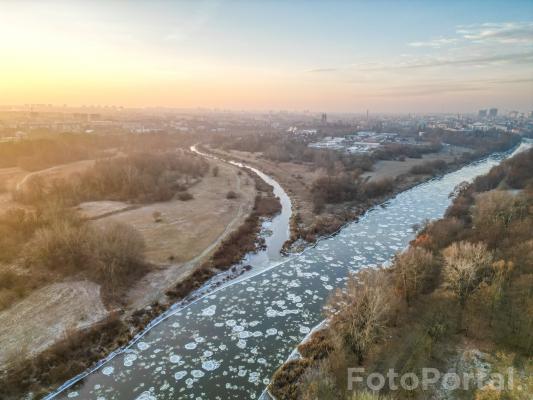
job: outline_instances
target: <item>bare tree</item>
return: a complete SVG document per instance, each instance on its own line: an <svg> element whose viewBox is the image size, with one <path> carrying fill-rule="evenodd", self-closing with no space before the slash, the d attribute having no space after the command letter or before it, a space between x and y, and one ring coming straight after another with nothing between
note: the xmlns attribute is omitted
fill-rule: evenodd
<svg viewBox="0 0 533 400"><path fill-rule="evenodd" d="M332 331L335 335L339 335L342 340L354 353L361 363L369 348L382 334L390 306L389 293L384 284L384 275L382 271L372 270L349 276L346 288L342 290L338 289L329 300L326 309L326 313L330 320Z"/></svg>
<svg viewBox="0 0 533 400"><path fill-rule="evenodd" d="M396 257L393 266L393 270L395 275L396 285L408 305L410 305L412 300L417 297L419 293L425 289L430 279L433 272L434 262L434 258L431 252L419 247L411 247Z"/></svg>
<svg viewBox="0 0 533 400"><path fill-rule="evenodd" d="M493 258L492 254L484 243L472 243L463 241L454 243L445 249L443 253L445 261L444 276L449 288L456 294L459 300L461 307L464 308L470 295L477 289L484 277L484 272L490 268Z"/></svg>

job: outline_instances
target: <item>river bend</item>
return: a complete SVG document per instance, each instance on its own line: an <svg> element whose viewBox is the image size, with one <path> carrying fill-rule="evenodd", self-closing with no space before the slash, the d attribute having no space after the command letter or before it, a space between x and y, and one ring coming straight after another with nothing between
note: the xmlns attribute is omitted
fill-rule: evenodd
<svg viewBox="0 0 533 400"><path fill-rule="evenodd" d="M172 313L124 351L107 362L77 383L67 382L58 398L151 400L158 399L253 399L259 397L273 373L311 329L323 319L321 310L330 292L335 288L343 285L349 272L386 263L397 252L405 248L414 236L413 226L427 220L441 217L451 201L449 195L457 185L487 172L509 154L497 154L401 193L383 205L374 207L356 222L348 224L339 234L323 240L300 255L291 257L273 266L265 267L261 272L230 284ZM530 145L522 144L518 151Z"/></svg>

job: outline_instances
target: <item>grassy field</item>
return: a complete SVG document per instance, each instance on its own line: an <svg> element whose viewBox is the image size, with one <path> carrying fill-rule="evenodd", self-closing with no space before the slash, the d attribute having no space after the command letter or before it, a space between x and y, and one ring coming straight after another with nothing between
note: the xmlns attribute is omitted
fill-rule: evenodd
<svg viewBox="0 0 533 400"><path fill-rule="evenodd" d="M24 207L13 201L10 191L17 189L22 189L27 182L33 177L39 176L46 180L61 179L65 179L74 174L82 172L94 165L95 160L84 160L56 166L39 171L29 172L17 167L4 168L0 169L0 213L5 210L11 207Z"/></svg>
<svg viewBox="0 0 533 400"><path fill-rule="evenodd" d="M116 220L131 226L141 233L146 243L146 259L153 267L150 272L128 289L125 300L127 312L132 312L160 299L168 288L187 276L194 267L208 259L221 241L242 224L253 208L256 192L254 181L236 167L217 161L218 171L217 176L210 172L188 190L193 199L185 201L177 199L169 201L143 205L116 201L98 201L80 204L76 209L95 226L102 226ZM79 280L74 276L61 282L46 284L0 313L0 366L14 358L21 359L31 351L39 352L77 329L94 325L109 314L109 305L103 301L101 287L96 283ZM43 174L46 180L61 177L86 170L94 161L82 161L51 168L33 174ZM17 168L0 170L0 176L13 187L24 180L28 173ZM10 192L2 193L6 201L0 204L0 210L17 204L10 200ZM226 198L229 191L236 192L236 198ZM215 162L211 161L211 167L215 167Z"/></svg>
<svg viewBox="0 0 533 400"><path fill-rule="evenodd" d="M469 151L468 149L456 146L447 146L437 153L425 154L420 158L407 158L403 161L387 160L381 160L375 163L372 171L364 173L362 177L369 177L369 179L374 181L385 178L395 178L401 175L409 172L412 167L421 165L428 161L441 160L448 162L452 162L456 156L458 156L464 152Z"/></svg>
<svg viewBox="0 0 533 400"><path fill-rule="evenodd" d="M104 202L104 209L99 211L112 214L98 219L93 223L100 224L113 220L129 224L142 234L146 242L147 249L146 253L148 261L157 264L179 264L191 260L226 232L226 227L245 215L252 207L255 194L255 189L251 181L247 176L239 175L236 168L220 163L218 177L208 175L190 189L193 199L187 201L175 200L151 204L120 212L121 207L125 207L124 203L114 202ZM235 191L238 195L237 199L226 199L226 193L231 190ZM93 209L100 202L92 202ZM160 213L158 219L154 218L154 213Z"/></svg>
<svg viewBox="0 0 533 400"><path fill-rule="evenodd" d="M69 331L89 326L103 319L108 313L100 297L100 288L97 284L87 281L76 281L50 284L36 291L26 298L0 313L0 361L0 365L15 361L31 353L37 353L56 341L66 336Z"/></svg>
<svg viewBox="0 0 533 400"><path fill-rule="evenodd" d="M126 203L116 202L98 202L84 203L79 206L86 215L95 218L93 224L104 224L110 221L126 222L142 234L146 244L146 257L148 262L160 266L149 273L128 292L128 302L133 309L144 306L160 298L168 288L190 273L193 267L208 258L220 242L234 229L240 226L253 207L256 191L253 181L245 174L239 174L238 168L217 161L218 176L207 175L187 191L194 197L187 201L175 200L157 203L131 208ZM225 196L231 190L238 194L236 199L229 199ZM99 214L105 217L98 218Z"/></svg>

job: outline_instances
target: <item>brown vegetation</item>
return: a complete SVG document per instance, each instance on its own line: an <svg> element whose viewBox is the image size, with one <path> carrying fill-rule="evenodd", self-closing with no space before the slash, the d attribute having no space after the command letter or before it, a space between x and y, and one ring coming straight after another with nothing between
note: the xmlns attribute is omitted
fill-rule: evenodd
<svg viewBox="0 0 533 400"><path fill-rule="evenodd" d="M228 191L226 195L226 198L229 199L235 199L239 196L236 195L238 194L233 191Z"/></svg>
<svg viewBox="0 0 533 400"><path fill-rule="evenodd" d="M443 160L436 160L432 161L428 161L420 165L416 165L411 168L410 173L417 175L433 175L444 172L447 168L447 163Z"/></svg>
<svg viewBox="0 0 533 400"><path fill-rule="evenodd" d="M54 202L69 206L88 201L103 200L130 201L143 203L169 200L178 192L178 198L185 200L191 199L189 194L182 192L193 182L205 174L209 167L206 161L199 157L185 153L171 153L149 154L144 153L123 157L97 161L93 167L85 172L72 177L68 181L57 179L47 183L39 176L32 177L25 186L14 192L14 197L17 201L27 204L36 204L48 202Z"/></svg>
<svg viewBox="0 0 533 400"><path fill-rule="evenodd" d="M366 182L357 176L351 176L346 174L338 176L330 176L318 178L312 185L311 191L313 195L313 200L316 212L320 212L326 203L337 203L355 201L362 203L390 194L394 188L394 184L392 179L385 178L378 181Z"/></svg>
<svg viewBox="0 0 533 400"><path fill-rule="evenodd" d="M261 240L258 241L257 237L260 231L262 218L273 216L281 210L281 205L278 198L273 196L273 188L264 182L261 178L251 171L247 170L254 179L258 190L263 194L256 195L253 211L239 228L228 236L220 245L211 257L209 261L196 268L189 277L182 281L166 294L173 298L183 298L191 292L198 288L210 278L218 271L225 270L239 262L245 254L257 250L262 244Z"/></svg>
<svg viewBox="0 0 533 400"><path fill-rule="evenodd" d="M467 339L486 352L512 354L510 361L520 366L533 355L533 326L531 289L533 285L533 238L531 228L533 224L533 198L531 168L526 174L521 170L533 160L532 150L503 163L489 174L489 186L486 177L479 178L470 186L461 190L444 219L428 224L411 244L410 248L396 257L391 267L380 271L365 272L349 279L346 289L336 292L331 298L325 311L329 318L327 327L313 334L309 341L300 346L302 359L278 370L269 388L279 399L350 399L365 396L360 386L354 394L346 391L346 368L363 365L368 373L377 372L384 374L392 367L399 372L419 372L421 367L449 368L450 357L457 353L459 342ZM431 394L421 388L413 392L400 391L380 394L401 398L425 399ZM511 176L518 177L512 187L525 187L520 193L492 190L503 182L509 182ZM464 394L465 398L493 398L476 390ZM519 399L512 392L498 393L498 398ZM476 188L488 188L489 192L481 193Z"/></svg>
<svg viewBox="0 0 533 400"><path fill-rule="evenodd" d="M105 357L110 347L118 347L125 344L131 339L131 335L126 326L115 314L103 322L85 331L71 332L64 333L66 337L44 352L32 359L19 359L9 371L0 374L0 398L10 399L19 398L20 394L32 392L36 398L42 398L59 384L82 372L90 366Z"/></svg>
<svg viewBox="0 0 533 400"><path fill-rule="evenodd" d="M53 279L68 275L83 274L94 281L102 284L106 294L112 295L147 271L143 253L144 242L139 233L124 225L110 224L101 228L94 227L81 220L75 213L58 207L48 206L31 211L20 209L9 210L0 217L0 261L18 264L21 268L1 272L3 277L12 285L2 284L2 302L3 308Z"/></svg>
<svg viewBox="0 0 533 400"><path fill-rule="evenodd" d="M107 138L95 136L67 134L62 134L55 137L4 143L0 143L0 168L17 166L28 171L34 171L44 169L56 165L101 156L104 149L115 146L118 142L113 138Z"/></svg>

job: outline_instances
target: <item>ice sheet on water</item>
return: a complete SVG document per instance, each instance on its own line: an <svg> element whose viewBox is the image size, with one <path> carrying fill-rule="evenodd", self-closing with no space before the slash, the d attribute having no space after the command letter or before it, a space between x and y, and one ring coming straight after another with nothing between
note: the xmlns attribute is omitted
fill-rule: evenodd
<svg viewBox="0 0 533 400"><path fill-rule="evenodd" d="M203 371L199 370L193 370L192 369L191 374L194 378L200 378L204 376L206 374Z"/></svg>
<svg viewBox="0 0 533 400"><path fill-rule="evenodd" d="M151 346L147 343L142 341L137 343L137 346L139 350L143 351L149 348Z"/></svg>
<svg viewBox="0 0 533 400"><path fill-rule="evenodd" d="M216 311L216 305L212 305L208 307L204 309L203 308L201 315L204 316L211 316L215 315Z"/></svg>
<svg viewBox="0 0 533 400"><path fill-rule="evenodd" d="M182 356L176 355L171 355L169 359L170 362L174 364L176 364L180 362L182 358L180 357Z"/></svg>
<svg viewBox="0 0 533 400"><path fill-rule="evenodd" d="M220 364L218 361L212 360L207 360L202 363L202 368L207 371L213 371L218 368L219 368Z"/></svg>
<svg viewBox="0 0 533 400"><path fill-rule="evenodd" d="M157 397L150 392L148 391L146 391L142 393L134 400L157 400Z"/></svg>

